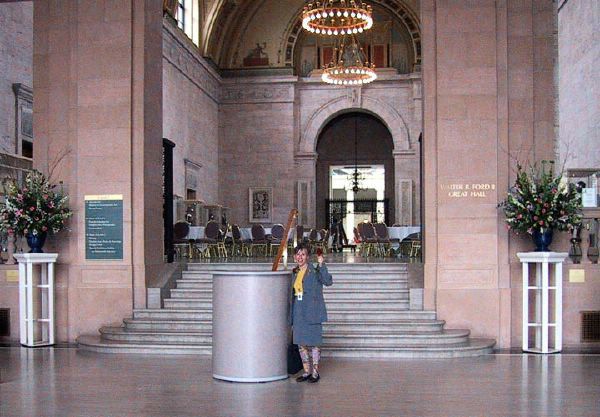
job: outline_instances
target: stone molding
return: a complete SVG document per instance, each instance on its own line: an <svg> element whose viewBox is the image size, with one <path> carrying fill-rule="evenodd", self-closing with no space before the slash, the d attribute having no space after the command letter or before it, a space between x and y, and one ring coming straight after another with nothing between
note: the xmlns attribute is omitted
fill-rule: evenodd
<svg viewBox="0 0 600 417"><path fill-rule="evenodd" d="M341 114L353 111L362 110L375 115L386 125L392 135L395 150L411 150L410 132L409 127L399 112L392 106L383 100L368 95L368 91L360 93L360 97L356 97L352 90L342 93L344 94L326 102L319 107L311 114L301 130L302 133L299 140L299 148L305 151L309 150L314 152L316 150L317 140L322 128L331 120Z"/></svg>
<svg viewBox="0 0 600 417"><path fill-rule="evenodd" d="M416 150L414 149L408 149L406 150L394 150L392 153L395 158L401 158L412 157L416 155Z"/></svg>
<svg viewBox="0 0 600 417"><path fill-rule="evenodd" d="M219 75L211 68L199 54L195 47L185 44L188 43L187 39L179 39L185 36L183 33L176 33L180 29L174 28L167 22L163 24L163 57L176 68L195 85L210 97L213 101L218 102L221 79Z"/></svg>
<svg viewBox="0 0 600 417"><path fill-rule="evenodd" d="M276 84L270 83L268 84L250 84L224 85L221 90L220 101L221 104L235 104L258 103L294 103L294 84Z"/></svg>
<svg viewBox="0 0 600 417"><path fill-rule="evenodd" d="M317 157L318 156L316 152L298 152L294 154L294 159L297 161L316 161Z"/></svg>

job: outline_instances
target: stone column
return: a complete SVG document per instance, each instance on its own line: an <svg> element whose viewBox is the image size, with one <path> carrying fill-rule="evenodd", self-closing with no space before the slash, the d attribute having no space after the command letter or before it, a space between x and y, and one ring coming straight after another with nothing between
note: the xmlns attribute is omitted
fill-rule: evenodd
<svg viewBox="0 0 600 417"><path fill-rule="evenodd" d="M517 160L523 163L552 157L555 135L550 127L555 97L552 84L553 4L539 0L511 0L468 2L452 2L426 0L421 3L423 28L424 84L425 294L425 308L436 308L440 317L448 322L449 327L469 326L474 336L494 337L500 347L515 346L512 327L513 315L511 282L518 281L519 268L513 267L514 254L524 242L508 237L503 217L497 208L513 178L512 170Z"/></svg>
<svg viewBox="0 0 600 417"><path fill-rule="evenodd" d="M58 341L72 341L81 333L95 333L100 326L121 321L123 317L131 315L132 308L146 306L146 281L152 279L157 264L162 264L161 144L162 140L162 4L159 0L148 1L136 0L117 3L103 0L65 1L58 2L38 1L34 5L34 87L37 91L34 106L34 127L35 131L34 164L40 170L50 172L54 181L62 180L75 214L70 222L70 231L61 232L52 243L59 254L60 266L57 273L57 313ZM124 220L124 241L123 260L105 261L86 261L85 253L84 195L123 194Z"/></svg>
<svg viewBox="0 0 600 417"><path fill-rule="evenodd" d="M436 308L440 318L448 321L450 327L465 326L471 328L474 335L498 338L499 312L502 307L498 284L498 266L503 260L499 259L498 246L499 219L496 207L498 174L505 167L499 167L498 148L498 82L496 51L497 45L497 32L505 31L507 27L497 28L495 1L449 3L443 1L427 0L422 2L424 65L424 83L425 237L425 309Z"/></svg>

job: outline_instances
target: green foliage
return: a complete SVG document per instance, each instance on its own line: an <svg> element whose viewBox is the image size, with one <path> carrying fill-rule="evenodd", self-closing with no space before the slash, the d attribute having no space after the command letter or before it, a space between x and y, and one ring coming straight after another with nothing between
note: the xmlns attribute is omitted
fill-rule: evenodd
<svg viewBox="0 0 600 417"><path fill-rule="evenodd" d="M57 186L50 183L41 172L35 170L29 172L22 187L13 179L7 180L5 184L6 194L4 203L0 205L0 228L5 232L23 236L29 233L36 235L46 232L55 234L61 230L72 213L68 206L68 197L61 192L55 190Z"/></svg>
<svg viewBox="0 0 600 417"><path fill-rule="evenodd" d="M528 172L519 165L517 167L517 177L514 185L509 191L505 200L498 205L505 211L507 227L515 232L532 234L536 230L542 232L548 229L556 229L562 231L570 230L575 226L581 224L582 218L581 210L582 206L580 191L562 175L555 176L552 168L553 162L542 161L542 169L538 170L535 166L531 167ZM549 162L551 167L547 169Z"/></svg>

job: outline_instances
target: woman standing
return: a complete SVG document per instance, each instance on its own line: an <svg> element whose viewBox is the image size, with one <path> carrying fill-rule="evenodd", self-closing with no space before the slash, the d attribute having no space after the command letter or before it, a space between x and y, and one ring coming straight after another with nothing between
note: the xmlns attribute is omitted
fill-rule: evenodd
<svg viewBox="0 0 600 417"><path fill-rule="evenodd" d="M290 315L289 320L293 328L293 343L298 345L303 365L304 373L295 380L299 382L307 381L313 383L319 382L320 377L319 373L320 347L322 340L322 323L328 320L323 294L323 285L332 286L332 277L329 273L325 264L323 256L319 253L317 258L318 266L314 266L308 262L309 255L307 246L301 243L295 248L295 259L297 266L294 270L292 281Z"/></svg>

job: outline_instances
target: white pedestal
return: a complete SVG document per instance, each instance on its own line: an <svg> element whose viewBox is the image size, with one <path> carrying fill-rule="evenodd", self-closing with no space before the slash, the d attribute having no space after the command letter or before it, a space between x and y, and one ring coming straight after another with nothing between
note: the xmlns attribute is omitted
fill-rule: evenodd
<svg viewBox="0 0 600 417"><path fill-rule="evenodd" d="M562 263L569 253L543 252L525 252L517 254L522 264L523 290L523 312L522 317L523 351L538 353L554 353L562 351ZM530 291L532 292L535 300L535 308L534 321L530 321L529 306ZM529 281L529 264L535 264L536 271L534 284ZM535 327L535 347L529 347L529 331L531 327ZM554 345L549 347L549 332L554 328ZM550 302L553 306L553 319L550 315Z"/></svg>
<svg viewBox="0 0 600 417"><path fill-rule="evenodd" d="M19 266L20 343L26 347L54 345L54 265L59 254L43 253L14 254Z"/></svg>

